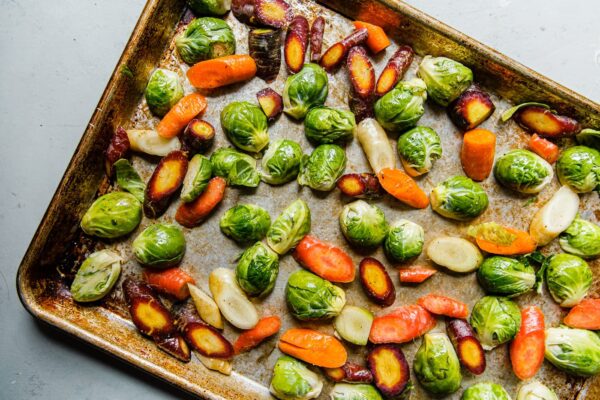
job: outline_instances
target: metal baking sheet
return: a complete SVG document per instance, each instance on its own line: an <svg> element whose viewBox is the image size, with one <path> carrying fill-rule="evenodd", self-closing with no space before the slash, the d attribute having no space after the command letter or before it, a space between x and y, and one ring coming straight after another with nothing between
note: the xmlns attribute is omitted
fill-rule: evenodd
<svg viewBox="0 0 600 400"><path fill-rule="evenodd" d="M184 0L149 0L94 115L20 266L17 281L22 302L33 315L182 389L205 398L248 399L270 398L268 387L273 365L280 354L273 339L234 359L234 373L229 377L208 370L194 358L186 365L156 349L153 342L140 336L130 321L119 287L108 298L93 306L78 306L69 297L63 279L92 248L110 247L121 253L127 261L123 266L123 276L140 274L140 268L133 259L130 247L132 239L153 221L145 218L137 230L124 240L116 242L95 242L80 235L78 221L97 194L112 190L102 173L103 152L114 129L120 125L130 128L151 128L159 121L149 113L141 94L152 70L158 66L176 70L184 77L187 66L180 63L174 51L173 38L183 27L181 19L186 17ZM324 49L354 29L345 16L381 24L394 37L394 45L373 60L378 73L399 42L412 45L420 56L427 54L445 55L458 60L473 68L477 82L492 93L497 110L482 126L498 134L497 155L525 145L527 135L513 123L499 124L499 114L511 104L526 100L543 100L560 110L576 117L586 126L599 127L600 106L537 74L397 0L325 0L325 7L312 1L289 0L295 12L304 14L310 21L315 15L324 15L327 21ZM340 233L337 216L347 200L335 190L329 193L314 192L293 182L280 187L272 187L263 183L256 189L228 188L224 201L207 221L195 229L184 229L188 245L182 267L193 275L200 287L207 289L207 275L216 267L235 267L235 260L244 249L219 232L218 221L223 212L235 204L245 202L262 206L275 218L286 205L299 197L307 201L312 211L312 234L338 245L350 253L356 264L367 254L350 248ZM418 287L400 286L395 265L391 265L379 249L368 254L384 261L397 289L396 305L413 303L422 294L433 292L461 298L471 306L483 295L474 275L455 275L442 271ZM531 216L551 195L558 186L557 180L534 199L507 191L489 178L482 185L490 197L490 208L473 223L496 220L526 230ZM447 177L462 173L458 157L462 134L452 125L444 110L428 102L420 125L430 126L440 134L444 153L431 172L418 181L426 192ZM278 79L269 85L259 79L207 93L209 107L204 117L219 130L214 148L230 145L220 129L219 115L223 105L236 100L253 101L258 90L268 86L281 93L287 74L283 66ZM389 222L405 217L426 227L426 242L442 234L465 235L467 224L441 218L430 210L413 210L386 196L375 203L383 208ZM282 316L283 329L293 326L312 327L333 334L331 323L300 323L287 314L283 293L288 274L301 267L288 255L281 258L280 272L274 292L256 305L263 315L276 314ZM597 383L567 376L545 362L537 377L556 390L561 399L591 399L600 397ZM500 383L514 396L518 383L512 372L505 345L487 353L488 369L477 379L465 372L461 390L447 398L458 399L463 389L476 382L488 380ZM307 154L313 148L304 138L303 125L283 116L269 128L270 139L287 138L299 141ZM556 325L565 313L546 294L538 296L531 293L516 298L520 305L537 304L544 310L548 326ZM346 108L349 84L344 68L330 76L328 106ZM356 139L345 147L349 162L346 172L369 172L369 165ZM367 300L358 283L344 285L349 303L366 307L376 314L388 312ZM582 195L582 216L596 222L600 221L600 202L596 193ZM238 42L237 53L247 53L247 28L230 15L225 18L233 28ZM135 155L132 160L143 178L148 180L157 160ZM351 360L364 362L365 349L347 344ZM402 345L409 362L421 342ZM172 221L177 204L176 200L160 220ZM417 384L412 398L423 399L431 397ZM236 329L227 326L224 334L231 340L237 336ZM405 79L413 76L421 57L417 57ZM600 273L600 261L590 262L595 275ZM432 265L423 254L413 263ZM327 382L320 398L327 398L330 386ZM558 250L555 243L543 251ZM445 329L440 320L436 329ZM592 291L599 293L596 282Z"/></svg>

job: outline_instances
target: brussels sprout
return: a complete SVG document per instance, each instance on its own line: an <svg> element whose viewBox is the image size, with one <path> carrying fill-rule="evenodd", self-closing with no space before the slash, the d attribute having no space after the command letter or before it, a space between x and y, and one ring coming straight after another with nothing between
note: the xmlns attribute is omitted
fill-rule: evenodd
<svg viewBox="0 0 600 400"><path fill-rule="evenodd" d="M600 151L600 130L590 129L591 128L581 129L580 133L576 137L578 144L592 148Z"/></svg>
<svg viewBox="0 0 600 400"><path fill-rule="evenodd" d="M175 39L175 43L178 53L185 62L191 65L204 60L235 54L236 44L234 35L229 25L222 19L210 17L204 17L192 20L189 24L184 32Z"/></svg>
<svg viewBox="0 0 600 400"><path fill-rule="evenodd" d="M129 234L139 225L142 217L142 205L132 194L123 192L112 192L97 198L84 215L81 221L80 225L82 229L86 234L104 238L112 239Z"/></svg>
<svg viewBox="0 0 600 400"><path fill-rule="evenodd" d="M121 266L122 258L116 253L110 250L105 249L93 253L87 257L80 267L71 285L70 291L74 300L78 302L91 302L99 300L108 294L118 279L121 271Z"/></svg>
<svg viewBox="0 0 600 400"><path fill-rule="evenodd" d="M551 328L546 330L545 353L545 358L557 368L570 374L578 376L592 376L600 373L600 338L597 333L588 330L580 329L573 329L565 327Z"/></svg>
<svg viewBox="0 0 600 400"><path fill-rule="evenodd" d="M477 217L486 210L488 203L488 198L486 193L481 186L469 178L462 176L454 176L437 185L432 191L430 196L432 209L444 217L460 220L464 220Z"/></svg>
<svg viewBox="0 0 600 400"><path fill-rule="evenodd" d="M600 151L584 146L574 146L562 152L556 164L558 178L561 183L572 188L575 192L582 193L587 193L600 188Z"/></svg>
<svg viewBox="0 0 600 400"><path fill-rule="evenodd" d="M384 251L388 258L395 262L404 262L421 254L423 249L425 233L422 227L416 223L403 219L394 222L390 227L384 243Z"/></svg>
<svg viewBox="0 0 600 400"><path fill-rule="evenodd" d="M447 395L455 392L459 389L462 379L460 368L460 363L452 344L446 334L442 333L430 333L424 335L422 343L415 356L414 367L415 374L421 385L429 392L439 395Z"/></svg>
<svg viewBox="0 0 600 400"><path fill-rule="evenodd" d="M562 249L567 252L584 258L593 258L600 255L600 226L589 221L578 218L576 218L567 229L560 235L559 242Z"/></svg>
<svg viewBox="0 0 600 400"><path fill-rule="evenodd" d="M176 225L157 223L148 227L138 235L132 244L132 249L137 260L145 267L162 268L167 268L178 264L181 260L185 252L186 244L185 238L182 232Z"/></svg>
<svg viewBox="0 0 600 400"><path fill-rule="evenodd" d="M237 151L231 148L219 148L210 157L212 167L212 171L215 176L220 176L226 179L228 184L236 186L257 187L260 182L260 177L256 167L256 160L252 157L246 154Z"/></svg>
<svg viewBox="0 0 600 400"><path fill-rule="evenodd" d="M256 296L263 297L272 291L279 272L279 256L265 244L261 242L257 242L243 253L237 265L236 272L236 276L239 286L250 296Z"/></svg>
<svg viewBox="0 0 600 400"><path fill-rule="evenodd" d="M543 267L545 270L546 283L551 294L555 301L563 307L572 307L579 303L587 294L592 284L592 271L586 262L578 256L563 253L552 256L548 259Z"/></svg>
<svg viewBox="0 0 600 400"><path fill-rule="evenodd" d="M520 387L517 396L517 400L559 400L557 396L552 389L549 388L538 381L530 381L530 382Z"/></svg>
<svg viewBox="0 0 600 400"><path fill-rule="evenodd" d="M319 65L312 63L304 65L302 69L299 73L289 76L286 81L283 94L284 112L289 115L297 119L303 119L312 107L319 106L324 104L328 94L328 75Z"/></svg>
<svg viewBox="0 0 600 400"><path fill-rule="evenodd" d="M266 210L258 206L250 204L238 204L225 212L221 218L220 223L220 228L223 233L234 240L241 243L260 240L265 236L271 224L270 216Z"/></svg>
<svg viewBox="0 0 600 400"><path fill-rule="evenodd" d="M176 72L164 69L158 69L153 72L145 89L145 98L149 108L152 113L160 117L164 116L184 95L183 87Z"/></svg>
<svg viewBox="0 0 600 400"><path fill-rule="evenodd" d="M398 140L397 147L398 154L404 167L409 175L416 176L426 173L431 170L435 161L442 157L442 152L441 142L437 133L432 129L427 127L419 126L401 135Z"/></svg>
<svg viewBox="0 0 600 400"><path fill-rule="evenodd" d="M490 296L485 296L476 303L472 310L470 318L470 322L482 345L485 350L490 350L499 345L505 343L514 338L520 329L521 321L521 315L519 307L512 301L504 297Z"/></svg>
<svg viewBox="0 0 600 400"><path fill-rule="evenodd" d="M116 175L117 183L119 187L135 196L140 202L144 201L145 192L146 186L135 169L127 159L118 159L113 165Z"/></svg>
<svg viewBox="0 0 600 400"><path fill-rule="evenodd" d="M270 144L262 159L262 164L261 179L268 184L277 185L286 183L295 179L298 175L303 155L302 147L297 142L286 139L280 139Z"/></svg>
<svg viewBox="0 0 600 400"><path fill-rule="evenodd" d="M471 386L464 391L462 397L461 395L461 400L511 400L511 398L508 394L503 387L497 384L489 382L482 382Z"/></svg>
<svg viewBox="0 0 600 400"><path fill-rule="evenodd" d="M473 79L473 73L469 68L458 62L445 57L439 57L425 56L418 68L417 74L425 83L427 87L427 93L435 102L444 107L460 96L472 83Z"/></svg>
<svg viewBox="0 0 600 400"><path fill-rule="evenodd" d="M303 270L298 270L290 275L286 287L286 300L291 312L293 316L301 320L321 320L330 318L339 315L345 304L346 300L344 291L340 288L310 272Z"/></svg>
<svg viewBox="0 0 600 400"><path fill-rule="evenodd" d="M393 132L400 132L415 126L424 113L424 103L427 97L426 86L422 79L415 78L409 81L402 81L393 89L378 100L374 106L375 119L386 129Z"/></svg>
<svg viewBox="0 0 600 400"><path fill-rule="evenodd" d="M225 14L230 10L231 6L231 0L187 0L187 4L194 13L198 15L212 15L221 16Z"/></svg>
<svg viewBox="0 0 600 400"><path fill-rule="evenodd" d="M267 119L265 115L259 107L248 102L232 102L223 108L220 117L223 129L230 141L236 146L242 150L255 153L261 151L269 142L269 137L267 127Z"/></svg>
<svg viewBox="0 0 600 400"><path fill-rule="evenodd" d="M316 398L320 395L323 385L323 383L317 374L308 369L305 364L289 356L280 356L275 364L273 376L270 386L270 392L277 398L283 400L303 400Z"/></svg>
<svg viewBox="0 0 600 400"><path fill-rule="evenodd" d="M311 214L308 205L302 199L298 199L285 208L273 223L267 232L267 242L270 247L279 254L284 254L291 249L295 247L304 236L309 233L311 226Z"/></svg>
<svg viewBox="0 0 600 400"><path fill-rule="evenodd" d="M503 185L513 190L526 194L538 193L552 180L554 173L550 164L546 161L531 151L521 149L512 150L498 158L494 166L493 172L496 179Z"/></svg>
<svg viewBox="0 0 600 400"><path fill-rule="evenodd" d="M190 202L196 199L205 189L212 176L212 164L208 158L197 153L189 162L187 172L182 185L181 198L183 202Z"/></svg>
<svg viewBox="0 0 600 400"><path fill-rule="evenodd" d="M336 109L324 106L312 108L306 115L304 122L305 136L311 141L318 144L331 143L348 140L353 137L353 132L356 127L355 116L351 111Z"/></svg>
<svg viewBox="0 0 600 400"><path fill-rule="evenodd" d="M357 384L337 383L333 388L330 394L331 400L383 400L383 398L379 392L371 385L365 384Z"/></svg>
<svg viewBox="0 0 600 400"><path fill-rule="evenodd" d="M345 152L342 148L336 145L328 144L323 144L314 149L310 156L304 158L297 180L300 185L309 187L315 190L322 191L329 191L334 188L337 180L344 172L347 160Z"/></svg>
<svg viewBox="0 0 600 400"><path fill-rule="evenodd" d="M493 256L484 260L477 272L479 282L486 292L511 297L519 295L532 289L536 282L535 270L529 264L525 264L515 259L499 256Z"/></svg>
<svg viewBox="0 0 600 400"><path fill-rule="evenodd" d="M357 246L366 247L375 247L381 244L385 238L388 231L388 225L383 212L379 207L369 204L362 200L358 200L343 207L339 219L341 229L343 234L350 243Z"/></svg>

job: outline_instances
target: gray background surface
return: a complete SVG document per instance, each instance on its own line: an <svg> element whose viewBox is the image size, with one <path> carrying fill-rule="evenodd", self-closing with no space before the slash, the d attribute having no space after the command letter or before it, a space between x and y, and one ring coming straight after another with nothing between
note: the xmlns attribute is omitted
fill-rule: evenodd
<svg viewBox="0 0 600 400"><path fill-rule="evenodd" d="M19 263L59 181L143 7L144 0L60 0L50 1L28 0L0 0L0 199L0 399L180 399L186 396L98 352L67 338L35 322L20 305L15 289L15 275ZM600 11L600 2L592 0L526 0L457 1L453 0L408 0L409 3L595 101L600 102L600 25L596 22Z"/></svg>

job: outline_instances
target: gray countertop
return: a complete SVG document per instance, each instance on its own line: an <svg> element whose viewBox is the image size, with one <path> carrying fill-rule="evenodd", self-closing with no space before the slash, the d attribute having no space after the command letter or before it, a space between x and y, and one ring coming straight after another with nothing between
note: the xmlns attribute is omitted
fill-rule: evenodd
<svg viewBox="0 0 600 400"><path fill-rule="evenodd" d="M0 132L3 141L0 148L0 266L0 399L167 399L186 398L183 394L103 354L49 329L34 321L20 305L15 288L15 275L19 263L59 181L143 7L144 0L64 0L58 1L0 0ZM600 103L600 25L596 22L600 11L600 2L588 0L527 0L480 0L471 2L410 0L411 4L574 90Z"/></svg>

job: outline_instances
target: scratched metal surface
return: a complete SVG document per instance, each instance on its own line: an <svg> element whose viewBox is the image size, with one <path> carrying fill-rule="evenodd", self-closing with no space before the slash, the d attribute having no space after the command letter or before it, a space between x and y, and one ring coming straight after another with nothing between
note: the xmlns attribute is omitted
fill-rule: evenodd
<svg viewBox="0 0 600 400"><path fill-rule="evenodd" d="M47 255L42 268L32 269L36 253L26 256L19 281L22 298L31 311L43 319L188 391L210 398L257 399L270 397L267 390L273 365L280 353L276 348L276 339L271 339L255 350L236 357L232 377L227 377L206 369L194 357L189 364L184 364L157 350L152 341L141 338L130 321L119 288L98 305L89 307L75 306L66 294L59 277L54 273L57 260ZM277 188L262 183L257 189L228 188L225 199L208 220L198 227L184 230L188 247L181 267L192 274L200 287L208 291L207 276L216 267L234 268L236 259L244 249L220 233L218 223L221 216L229 207L242 202L261 205L275 218L286 205L299 197L308 202L312 213L312 234L348 250L356 264L368 253L358 252L347 244L339 229L338 214L347 201L335 190L329 193L313 192L292 182ZM141 51L123 59L133 75L130 84L138 93L110 95L105 106L116 107L120 102L130 107L106 118L94 146L82 142L88 157L95 157L93 168L101 169L99 153L111 127L121 124L128 128L152 128L159 121L152 117L139 93L150 73L157 65L177 71L183 78L188 67L180 62L174 50L172 29L161 30L153 24L173 22L173 27L183 8L180 1L150 1L140 37ZM556 179L537 197L524 196L502 189L491 176L482 184L490 199L490 207L482 216L468 223L460 223L443 218L429 210L413 210L388 197L374 202L384 210L389 223L403 217L425 226L426 243L440 235L465 236L469 223L496 221L526 230L533 213L551 196L558 186ZM369 302L356 282L344 286L349 304L364 306L377 315L399 305L414 303L424 293L434 292L460 298L472 307L483 294L473 274L458 275L442 270L417 288L399 285L396 268L385 259L380 248L368 254L384 262L395 284L397 293L396 303L386 310ZM442 109L428 102L425 114L418 124L434 128L442 138L443 156L429 173L417 181L427 193L438 183L451 176L462 174L459 158L461 134L452 124ZM255 101L255 93L268 85L281 94L287 74L282 66L278 79L269 85L259 79L207 93L209 106L204 117L217 128L215 148L230 145L220 128L219 115L223 106L234 100ZM293 326L311 327L333 334L332 322L302 323L288 315L283 292L288 275L300 267L288 254L280 259L280 271L275 289L266 299L254 302L262 315L276 314L282 316L283 330ZM465 372L461 390L447 398L458 399L465 388L476 382L491 380L501 384L514 396L518 383L511 370L505 345L487 353L488 368L482 376L474 377ZM497 133L497 156L513 148L524 147L528 136L512 122L501 124L498 117L511 103L493 94L497 112L481 126ZM310 1L290 0L292 7L310 20L317 14L326 16L324 49L354 29L346 18ZM586 395L589 386L584 380L571 378L545 363L537 377L556 390L561 399L593 398L593 394ZM137 230L125 240L109 243L76 242L74 250L79 257L89 250L86 246L109 247L121 253L125 260L123 277L140 274L141 269L133 259L130 245L136 234L155 221L144 218ZM314 148L304 138L303 125L283 116L269 127L270 139L288 138L299 141L307 154ZM329 77L329 94L326 104L333 107L346 108L349 85L346 70L342 68ZM557 325L564 313L545 292L544 296L525 294L515 300L521 305L537 304L543 309L548 326ZM61 202L74 220L82 215L89 204L101 178L97 172L85 187L88 198ZM346 172L364 172L370 169L358 141L354 140L345 147L349 162ZM600 219L600 204L597 194L582 195L581 216L596 222ZM230 15L225 19L233 28L238 41L237 54L247 53L247 28ZM143 179L148 181L157 160L135 155L132 160ZM148 54L152 43L146 30L153 30L153 35L169 43L161 55L153 58ZM347 344L351 360L363 363L366 349ZM375 69L379 72L397 45L397 41L386 52L374 58ZM420 343L418 339L402 346L410 363ZM175 200L160 221L172 221L179 200ZM431 397L417 384L412 398L424 399ZM400 32L396 35L423 52L422 46ZM347 14L361 12L362 19L369 19L366 10L348 6ZM237 335L236 330L227 325L224 335L233 341ZM413 77L421 57L417 57L405 79ZM413 263L433 265L424 254ZM590 263L595 274L600 273L600 261ZM327 382L320 398L327 398L330 386ZM152 20L154 13L164 13L164 19ZM544 252L560 250L554 242ZM148 57L147 61L131 59L137 54ZM444 50L432 45L431 51L441 54ZM75 232L72 224L62 228L66 231ZM578 111L585 106L565 104ZM99 191L112 190L104 182ZM439 320L437 330L444 330L443 321ZM185 93L193 91L186 80ZM481 78L484 83L490 82L490 75ZM85 162L87 157L82 156L74 162ZM54 244L55 254L64 252ZM183 24L178 23L176 32L183 30ZM72 254L65 263L74 263ZM83 182L85 175L80 171L78 176ZM497 93L493 84L487 88ZM596 282L593 291L599 292ZM393 146L396 138L390 137Z"/></svg>

